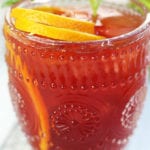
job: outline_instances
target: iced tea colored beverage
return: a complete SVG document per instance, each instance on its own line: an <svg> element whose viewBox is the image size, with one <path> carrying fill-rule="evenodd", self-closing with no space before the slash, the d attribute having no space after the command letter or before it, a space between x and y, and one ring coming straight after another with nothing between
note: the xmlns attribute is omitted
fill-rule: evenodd
<svg viewBox="0 0 150 150"><path fill-rule="evenodd" d="M60 5L57 0L53 0L48 3L38 3L26 1L13 7L11 10L18 7L37 10L46 13L52 13L61 17L74 18L78 20L85 20L94 23L93 34L89 33L80 35L92 37L102 36L105 38L98 40L76 41L72 41L70 35L70 40L62 40L48 37L17 29L14 23L19 18L13 19L10 15L11 11L6 17L4 28L4 33L7 47L6 60L8 65L10 93L16 113L22 128L29 142L34 150L121 150L126 146L135 128L141 112L144 103L144 99L146 92L146 76L150 28L148 23L146 23L146 14L143 8L139 6L140 12L122 5L105 3L101 5L98 12L98 16L93 17L89 6L86 2L79 4L81 2L67 3L63 2ZM37 23L41 28L41 25L46 26L45 31L51 29L47 27L46 23ZM68 36L71 34L74 29L70 29ZM25 27L26 23L22 23L21 28ZM56 24L62 26L62 24L56 21ZM65 27L64 33L69 30ZM60 32L59 37L64 35ZM64 26L69 22L65 21ZM58 27L61 31L62 27ZM37 19L32 16L32 19Z"/></svg>

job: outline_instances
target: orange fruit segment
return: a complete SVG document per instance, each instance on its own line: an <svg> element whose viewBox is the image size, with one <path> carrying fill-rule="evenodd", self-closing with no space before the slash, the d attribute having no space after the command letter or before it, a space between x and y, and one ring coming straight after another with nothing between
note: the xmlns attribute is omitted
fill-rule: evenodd
<svg viewBox="0 0 150 150"><path fill-rule="evenodd" d="M94 23L93 23L89 21L85 21L73 18L63 16L48 12L32 9L18 8L14 8L11 13L11 16L15 18L15 19L24 18L28 19L29 20L43 24L60 28L64 28L71 29L83 32L85 32L89 33L94 34Z"/></svg>
<svg viewBox="0 0 150 150"><path fill-rule="evenodd" d="M36 111L38 118L39 116L39 122L40 124L39 133L37 134L42 135L43 133L45 134L45 138L41 138L40 141L39 146L41 150L48 150L49 146L48 142L49 143L51 139L49 130L48 113L46 107L43 100L42 96L39 92L39 91L38 87L34 86L33 83L30 83L25 80L22 83L25 87L29 94ZM11 56L9 60L8 58L8 61L12 61L15 57L16 64L15 66L17 70L20 70L21 68L21 71L24 77L28 77L31 78L31 76L28 71L26 64L22 62L22 61L19 55L16 55L15 52L10 44L11 43L6 42L6 46L9 51L10 56ZM8 30L7 29L7 27L5 27L4 30ZM9 63L12 64L12 62ZM4 31L6 32L8 31Z"/></svg>
<svg viewBox="0 0 150 150"><path fill-rule="evenodd" d="M50 38L59 40L72 41L76 42L81 41L86 41L97 40L104 39L104 37L102 36L97 36L93 34L86 33L64 28L58 28L53 26L49 26L44 24L38 23L30 20L24 19L16 19L15 23L14 24L16 28L22 31L26 32L30 32L31 34L35 34Z"/></svg>

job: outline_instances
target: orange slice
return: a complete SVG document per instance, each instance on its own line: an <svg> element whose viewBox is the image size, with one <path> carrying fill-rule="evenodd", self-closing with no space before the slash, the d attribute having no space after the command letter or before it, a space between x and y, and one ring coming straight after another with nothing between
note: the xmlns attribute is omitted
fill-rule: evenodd
<svg viewBox="0 0 150 150"><path fill-rule="evenodd" d="M86 41L97 40L104 39L104 37L102 36L96 36L96 35L83 32L75 31L70 29L62 28L58 28L53 26L49 26L44 24L39 23L29 20L25 19L21 19L17 18L14 24L16 28L22 31L26 32L30 32L31 34L35 34L47 37L54 39L60 40L71 41Z"/></svg>
<svg viewBox="0 0 150 150"><path fill-rule="evenodd" d="M41 11L45 12L50 13L51 13L59 15L64 14L67 10L68 9L58 7L54 6L56 7L44 6L40 7L42 6L37 6L31 9Z"/></svg>
<svg viewBox="0 0 150 150"><path fill-rule="evenodd" d="M64 28L71 29L83 32L91 33L94 34L94 23L87 21L85 21L77 19L67 17L55 14L49 12L41 11L33 9L18 8L14 8L11 13L11 16L15 18L15 19L24 18L28 19L32 21L37 22L39 23L48 25L53 26L60 28Z"/></svg>
<svg viewBox="0 0 150 150"><path fill-rule="evenodd" d="M25 79L22 83L26 88L29 94L36 111L37 115L39 118L40 126L39 131L39 135L45 134L45 137L43 138L41 138L41 140L39 144L41 150L48 150L49 146L48 142L49 143L51 139L49 130L48 113L45 105L41 94L39 93L39 89L31 83L27 82ZM28 71L26 64L22 62L22 61L19 55L17 55L10 44L11 43L6 42L6 46L9 52L10 56L11 57L6 59L11 63L9 64L13 64L12 60L15 59L16 65L16 69L21 71L24 77L28 77L31 78L31 76ZM7 27L5 27L4 30L8 30L7 29ZM6 32L8 31L4 31Z"/></svg>

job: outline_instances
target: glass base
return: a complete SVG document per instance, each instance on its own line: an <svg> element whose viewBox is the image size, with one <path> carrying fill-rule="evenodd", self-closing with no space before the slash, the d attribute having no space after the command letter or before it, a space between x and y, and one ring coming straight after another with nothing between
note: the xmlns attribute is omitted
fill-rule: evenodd
<svg viewBox="0 0 150 150"><path fill-rule="evenodd" d="M149 83L147 95L147 98L145 102L145 106L139 121L138 124L138 128L136 129L134 134L133 137L131 137L130 141L126 149L124 150L142 150L147 149L148 145L149 147L150 137L150 121L149 117L150 109L149 110L150 102L149 98L150 96L150 81ZM0 146L0 150L32 150L26 139L24 134L22 132L18 124L16 124L12 129L12 130L8 136L7 137L5 142L1 148Z"/></svg>

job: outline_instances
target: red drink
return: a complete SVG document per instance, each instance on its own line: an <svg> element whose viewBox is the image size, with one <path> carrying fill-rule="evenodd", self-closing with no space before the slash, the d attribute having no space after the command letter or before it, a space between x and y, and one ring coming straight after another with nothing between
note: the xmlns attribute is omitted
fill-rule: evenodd
<svg viewBox="0 0 150 150"><path fill-rule="evenodd" d="M120 8L105 6L105 9L100 9L101 14L100 18L103 25L95 25L95 33L109 37L118 37L114 38L91 42L70 42L54 40L32 35L16 30L9 20L6 20L4 31L6 40L7 50L6 58L8 63L10 91L13 103L23 130L32 146L36 150L120 150L128 143L128 139L132 134L140 114L143 104L146 91L146 87L147 47L149 39L149 27L144 25L131 33L125 34L133 30L143 23L145 18L136 13L131 12L127 9L123 11ZM70 12L74 12L73 16L91 18L86 15L90 12L85 10L81 11L70 10ZM114 17L105 17L111 15L113 11ZM124 34L122 37L117 35ZM64 15L64 12L59 13ZM84 16L84 11L86 12Z"/></svg>

